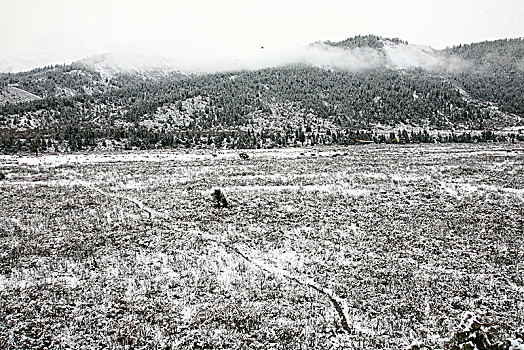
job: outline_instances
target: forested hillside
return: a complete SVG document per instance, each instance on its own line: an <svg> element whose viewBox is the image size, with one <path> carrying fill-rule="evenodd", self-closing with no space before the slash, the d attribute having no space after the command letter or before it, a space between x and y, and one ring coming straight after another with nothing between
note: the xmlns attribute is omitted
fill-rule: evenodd
<svg viewBox="0 0 524 350"><path fill-rule="evenodd" d="M441 66L431 69L426 66L396 67L386 64L367 69L341 69L304 63L264 69L210 74L181 74L177 72L147 75L124 72L106 75L85 64L49 67L23 73L0 75L0 148L4 151L13 152L21 150L73 150L98 147L150 148L163 147L268 147L323 144L348 144L368 140L376 142L408 142L514 140L524 139L518 128L524 125L524 40L512 39L454 47L437 53L424 49L419 56L435 55L434 59L440 62L460 62L455 67ZM400 48L396 53L417 50L401 40L367 36L348 39L338 43L327 42L322 44L339 50L370 49L379 56ZM14 89L26 92L18 102L15 97L2 100L2 95ZM512 127L511 132L496 133Z"/></svg>
<svg viewBox="0 0 524 350"><path fill-rule="evenodd" d="M454 81L461 85L473 98L491 102L505 112L524 115L524 39L509 39L477 43L469 45L463 45L446 50L446 53L463 58L472 63L468 68L453 76Z"/></svg>

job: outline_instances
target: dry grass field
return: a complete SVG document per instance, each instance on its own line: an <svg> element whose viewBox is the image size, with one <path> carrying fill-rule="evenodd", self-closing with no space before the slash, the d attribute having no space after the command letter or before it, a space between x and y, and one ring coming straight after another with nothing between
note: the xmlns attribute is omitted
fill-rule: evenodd
<svg viewBox="0 0 524 350"><path fill-rule="evenodd" d="M341 148L320 148L246 151L248 159L239 158L239 152L174 151L0 157L0 170L6 177L0 181L0 348L13 349L38 348L236 349L401 349L417 341L433 349L442 347L457 328L463 314L470 312L498 327L501 337L511 337L524 323L524 146L520 144L472 144L464 145L370 145ZM219 188L227 200L228 207L215 207L211 194Z"/></svg>

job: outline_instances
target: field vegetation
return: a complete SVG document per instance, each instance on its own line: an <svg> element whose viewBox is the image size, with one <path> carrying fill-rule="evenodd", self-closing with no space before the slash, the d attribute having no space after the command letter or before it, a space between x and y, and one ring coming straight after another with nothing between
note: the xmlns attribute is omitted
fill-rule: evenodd
<svg viewBox="0 0 524 350"><path fill-rule="evenodd" d="M365 145L346 148L306 148L245 151L245 158L235 151L212 152L204 150L22 156L1 156L0 164L0 224L0 348L85 348L202 349L206 348L355 349L445 348L457 345L463 315L471 314L498 339L513 339L505 348L518 349L524 317L524 149L521 143L452 145Z"/></svg>

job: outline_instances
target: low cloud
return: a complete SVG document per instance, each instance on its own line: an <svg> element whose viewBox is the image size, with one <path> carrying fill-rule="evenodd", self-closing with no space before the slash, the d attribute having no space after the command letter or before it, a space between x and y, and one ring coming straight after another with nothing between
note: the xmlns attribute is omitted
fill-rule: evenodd
<svg viewBox="0 0 524 350"><path fill-rule="evenodd" d="M401 44L387 45L380 49L364 47L350 50L321 43L316 43L308 46L284 49L261 48L253 51L234 55L230 54L207 52L187 52L179 53L176 58L169 58L157 56L149 56L114 54L108 54L92 57L81 62L109 75L119 72L132 72L152 70L177 70L196 73L207 73L246 70L253 70L297 64L302 64L331 69L340 69L352 71L380 68L403 69L420 68L426 70L439 71L437 70L454 71L461 70L468 66L467 62L458 58L446 55L442 52L426 46Z"/></svg>
<svg viewBox="0 0 524 350"><path fill-rule="evenodd" d="M245 70L252 70L275 67L279 67L294 64L304 64L324 68L340 69L354 71L379 68L406 69L418 68L435 71L440 70L457 71L469 66L468 62L457 57L450 57L442 52L426 46L401 44L393 45L386 45L381 49L377 49L365 47L350 50L321 43L317 43L308 46L289 49L270 49L262 48L258 50L234 56L227 56L217 57L212 54L202 57L187 59L181 57L179 63L188 70L199 72L211 72Z"/></svg>

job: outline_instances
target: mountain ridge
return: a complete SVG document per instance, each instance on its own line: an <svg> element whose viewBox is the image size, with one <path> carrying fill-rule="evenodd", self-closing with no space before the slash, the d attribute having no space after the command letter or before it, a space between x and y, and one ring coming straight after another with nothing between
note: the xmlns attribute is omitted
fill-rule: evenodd
<svg viewBox="0 0 524 350"><path fill-rule="evenodd" d="M34 69L57 65L58 64L66 64L71 61L64 58L56 54L42 53L11 55L0 59L0 73L9 73L13 74L30 71Z"/></svg>
<svg viewBox="0 0 524 350"><path fill-rule="evenodd" d="M171 147L183 145L190 147L270 147L303 144L322 144L355 142L358 129L366 132L365 138L385 142L379 135L395 129L424 130L435 133L439 130L460 130L464 133L478 134L486 130L524 130L524 71L521 66L524 43L520 38L461 46L439 51L424 46L409 44L399 39L388 39L372 36L349 39L336 43L312 43L298 61L282 60L286 64L262 68L210 73L188 74L175 70L157 69L160 64L135 57L131 67L123 65L112 70L105 66L108 60L119 61L115 56L101 56L67 65L50 67L17 74L0 75L0 91L19 89L27 92L24 101L0 101L0 139L4 144L3 149L16 149L20 139L44 139L53 144L66 141L71 149L97 144L106 140L120 140L127 147ZM135 70L137 63L142 64L141 69Z"/></svg>

